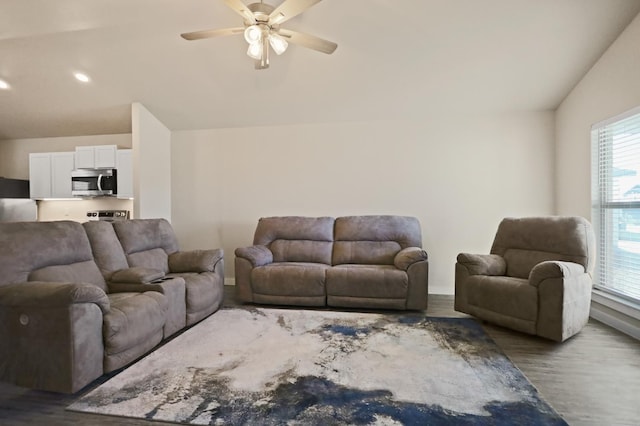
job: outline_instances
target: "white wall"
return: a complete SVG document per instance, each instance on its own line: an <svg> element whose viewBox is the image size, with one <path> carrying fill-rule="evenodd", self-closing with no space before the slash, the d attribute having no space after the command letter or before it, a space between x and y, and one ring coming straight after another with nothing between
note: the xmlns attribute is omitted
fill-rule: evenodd
<svg viewBox="0 0 640 426"><path fill-rule="evenodd" d="M133 217L138 218L165 218L171 222L171 131L165 126L140 103L132 103L132 112L133 183L134 189Z"/></svg>
<svg viewBox="0 0 640 426"><path fill-rule="evenodd" d="M581 215L591 220L591 152L590 129L593 124L622 113L640 105L640 15L638 15L565 99L556 112L556 202L558 213L565 215ZM590 315L594 318L639 339L640 337L640 312L626 303L620 303L610 296L596 290L593 295Z"/></svg>
<svg viewBox="0 0 640 426"><path fill-rule="evenodd" d="M565 99L556 111L556 203L558 214L591 217L590 185L591 181L590 164L590 130L592 125L604 119L617 115L634 107L640 106L640 16L639 14Z"/></svg>
<svg viewBox="0 0 640 426"><path fill-rule="evenodd" d="M554 163L553 152L554 121L552 112L501 114L427 116L421 121L338 123L174 132L172 136L173 200L173 223L183 248L225 248L226 276L233 277L234 248L251 244L257 220L262 216L281 215L335 216L369 214L396 214L417 216L422 224L423 243L430 257L430 293L454 293L454 263L459 251L488 253L498 222L505 216L541 215L554 213L553 190Z"/></svg>

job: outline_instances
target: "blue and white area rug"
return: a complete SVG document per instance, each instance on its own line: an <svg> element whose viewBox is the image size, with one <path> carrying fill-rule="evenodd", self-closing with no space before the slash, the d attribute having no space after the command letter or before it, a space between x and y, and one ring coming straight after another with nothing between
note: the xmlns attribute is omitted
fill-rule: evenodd
<svg viewBox="0 0 640 426"><path fill-rule="evenodd" d="M472 319L434 318L418 314L382 314L285 309L237 308L220 311L109 380L71 405L69 410L200 425L435 425L441 424L474 425L565 425L564 421L541 397L537 391L485 333L480 325Z"/></svg>

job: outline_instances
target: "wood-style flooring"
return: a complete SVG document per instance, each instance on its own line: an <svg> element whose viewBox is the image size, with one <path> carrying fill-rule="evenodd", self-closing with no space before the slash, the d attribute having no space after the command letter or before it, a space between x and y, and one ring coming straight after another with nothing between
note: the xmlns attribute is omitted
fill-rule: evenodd
<svg viewBox="0 0 640 426"><path fill-rule="evenodd" d="M571 425L640 425L640 342L592 319L581 333L564 343L559 344L487 324L483 325L488 333L514 363L529 379L545 398L564 418ZM65 407L109 378L104 376L74 396L31 390L0 382L0 425L144 425L165 423L80 413L66 411ZM453 311L453 296L439 295L429 295L428 316L465 316ZM225 306L235 306L233 287L226 287Z"/></svg>

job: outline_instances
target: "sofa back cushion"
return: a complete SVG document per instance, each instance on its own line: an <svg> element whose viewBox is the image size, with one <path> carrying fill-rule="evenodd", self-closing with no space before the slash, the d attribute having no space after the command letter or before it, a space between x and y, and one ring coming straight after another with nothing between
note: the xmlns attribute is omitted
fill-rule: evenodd
<svg viewBox="0 0 640 426"><path fill-rule="evenodd" d="M254 245L265 245L273 252L273 262L303 262L331 264L333 237L334 218L328 217L309 217L290 216L286 217L276 217L260 218L254 236Z"/></svg>
<svg viewBox="0 0 640 426"><path fill-rule="evenodd" d="M177 252L179 249L178 242L172 227L168 221L164 219L135 219L129 220L113 222L113 227L124 251L129 267L145 267L169 272L168 261L168 255Z"/></svg>
<svg viewBox="0 0 640 426"><path fill-rule="evenodd" d="M107 288L103 276L95 262L91 260L90 261L78 262L66 265L54 265L34 270L29 274L28 281L62 282L81 283L91 283L100 287L107 293Z"/></svg>
<svg viewBox="0 0 640 426"><path fill-rule="evenodd" d="M29 281L68 281L89 283L94 284L106 291L106 284L94 261L89 241L83 227L80 223L68 221L58 221L54 222L14 222L0 223L0 281L0 285Z"/></svg>
<svg viewBox="0 0 640 426"><path fill-rule="evenodd" d="M332 265L347 264L366 264L393 265L395 255L401 250L407 247L422 247L422 241L421 228L418 220L414 217L396 216L351 216L337 218L335 222L335 239L332 260Z"/></svg>
<svg viewBox="0 0 640 426"><path fill-rule="evenodd" d="M106 281L110 281L113 273L119 270L126 269L129 267L124 251L111 222L103 221L90 221L83 224L92 248L94 259Z"/></svg>
<svg viewBox="0 0 640 426"><path fill-rule="evenodd" d="M587 271L592 272L595 260L595 238L591 224L585 219L581 217L570 217L551 216L547 217L505 218L499 225L490 253L502 256L505 260L507 265L507 276L521 278L528 278L531 269L540 262L553 260L574 262L584 266Z"/></svg>

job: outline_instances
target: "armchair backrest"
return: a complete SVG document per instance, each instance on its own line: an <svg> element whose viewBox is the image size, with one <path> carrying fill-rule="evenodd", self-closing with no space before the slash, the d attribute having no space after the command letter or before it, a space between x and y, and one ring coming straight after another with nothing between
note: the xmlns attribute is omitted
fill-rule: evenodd
<svg viewBox="0 0 640 426"><path fill-rule="evenodd" d="M53 222L14 222L0 223L0 286L9 284L29 281L72 282L90 283L106 290L106 284L103 277L94 260L90 244L82 225L76 222L68 221L57 221Z"/></svg>
<svg viewBox="0 0 640 426"><path fill-rule="evenodd" d="M532 268L540 262L553 260L574 262L584 266L587 272L592 273L595 262L595 238L591 224L585 219L581 217L572 217L551 216L547 217L505 218L499 225L490 253L502 256L505 260L507 265L507 275L512 277L527 278Z"/></svg>
<svg viewBox="0 0 640 426"><path fill-rule="evenodd" d="M331 264L331 256L333 244L333 231L335 219L330 217L309 217L290 216L286 217L274 217L260 218L254 236L254 245L263 245L268 247L273 254L273 262L306 262Z"/></svg>
<svg viewBox="0 0 640 426"><path fill-rule="evenodd" d="M332 261L332 265L345 264L366 264L393 265L395 256L400 250L409 247L422 247L422 235L419 221L414 217L387 215L379 216L350 216L337 218L335 224L335 240Z"/></svg>
<svg viewBox="0 0 640 426"><path fill-rule="evenodd" d="M143 267L169 272L168 259L169 255L178 251L179 247L174 231L170 223L165 219L133 219L113 222L113 227L124 252L128 263L130 267Z"/></svg>

